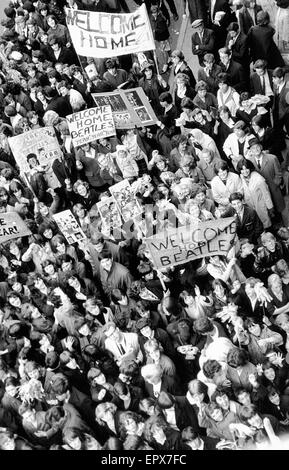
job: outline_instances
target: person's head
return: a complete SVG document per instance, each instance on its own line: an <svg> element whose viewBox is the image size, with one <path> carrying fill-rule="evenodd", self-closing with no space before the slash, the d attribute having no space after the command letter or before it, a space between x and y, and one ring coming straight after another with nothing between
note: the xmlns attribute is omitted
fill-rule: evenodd
<svg viewBox="0 0 289 470"><path fill-rule="evenodd" d="M237 164L237 170L241 176L242 175L244 178L248 178L251 175L252 171L255 171L255 169L254 165L250 160L246 159L241 159Z"/></svg>
<svg viewBox="0 0 289 470"><path fill-rule="evenodd" d="M59 357L60 361L60 365L63 367L64 365L66 368L74 370L78 368L78 363L77 365L76 357L73 352L66 350L62 352Z"/></svg>
<svg viewBox="0 0 289 470"><path fill-rule="evenodd" d="M93 316L97 316L98 315L102 312L103 308L103 304L102 304L101 300L97 299L94 297L87 297L86 301L83 303L84 309L85 307L86 312Z"/></svg>
<svg viewBox="0 0 289 470"><path fill-rule="evenodd" d="M250 394L248 390L244 388L240 387L240 388L235 389L234 393L237 400L241 405L246 406L250 406L252 403Z"/></svg>
<svg viewBox="0 0 289 470"><path fill-rule="evenodd" d="M149 442L147 443L152 444L156 441L157 442L163 442L163 440L166 440L166 432L169 427L169 426L163 417L159 415L160 416L153 416L148 419L145 424L144 433L145 439Z"/></svg>
<svg viewBox="0 0 289 470"><path fill-rule="evenodd" d="M271 403L277 406L281 405L280 404L280 395L275 387L270 384L270 385L267 386L268 398Z"/></svg>
<svg viewBox="0 0 289 470"><path fill-rule="evenodd" d="M145 79L149 80L153 77L154 69L153 65L152 65L148 63L143 70L143 72Z"/></svg>
<svg viewBox="0 0 289 470"><path fill-rule="evenodd" d="M289 317L287 313L281 313L275 317L275 325L279 326L281 328L288 333L289 331Z"/></svg>
<svg viewBox="0 0 289 470"><path fill-rule="evenodd" d="M242 422L248 425L253 428L258 429L264 428L263 427L263 421L255 405L251 405L247 406L244 406L240 409L239 416Z"/></svg>
<svg viewBox="0 0 289 470"><path fill-rule="evenodd" d="M7 300L9 304L16 308L20 308L22 304L22 298L21 294L16 293L18 292L13 291L9 291L7 294Z"/></svg>
<svg viewBox="0 0 289 470"><path fill-rule="evenodd" d="M12 430L6 428L2 428L0 432L0 450L6 450L11 451L16 449L16 443L15 436Z"/></svg>
<svg viewBox="0 0 289 470"><path fill-rule="evenodd" d="M218 50L219 54L221 63L226 66L228 65L231 59L232 53L229 48L225 47L222 48Z"/></svg>
<svg viewBox="0 0 289 470"><path fill-rule="evenodd" d="M69 449L76 450L82 450L85 440L85 436L83 432L78 428L70 427L68 427L63 430L63 434L62 439L63 437L63 442L71 448Z"/></svg>
<svg viewBox="0 0 289 470"><path fill-rule="evenodd" d="M201 80L202 81L198 81L195 86L195 90L200 97L203 98L206 96L208 88L207 83L205 81Z"/></svg>
<svg viewBox="0 0 289 470"><path fill-rule="evenodd" d="M201 206L203 203L204 205L207 196L206 193L206 188L204 186L200 186L194 193L194 199L197 203L197 204Z"/></svg>
<svg viewBox="0 0 289 470"><path fill-rule="evenodd" d="M263 10L262 10L257 13L257 18L256 22L258 26L266 26L268 25L270 21L270 17L268 12Z"/></svg>
<svg viewBox="0 0 289 470"><path fill-rule="evenodd" d="M66 250L67 243L66 240L63 235L59 234L55 234L51 240L51 247L54 253L61 255L65 254Z"/></svg>
<svg viewBox="0 0 289 470"><path fill-rule="evenodd" d="M184 61L184 55L182 51L178 50L174 50L171 55L172 62L175 66L176 65L179 63Z"/></svg>
<svg viewBox="0 0 289 470"><path fill-rule="evenodd" d="M160 94L159 99L160 105L164 108L173 103L173 99L171 93L167 92L164 92Z"/></svg>
<svg viewBox="0 0 289 470"><path fill-rule="evenodd" d="M222 368L221 364L217 361L213 359L209 359L203 363L203 373L208 379L213 380L218 376L219 376L222 370Z"/></svg>
<svg viewBox="0 0 289 470"><path fill-rule="evenodd" d="M192 24L192 29L193 27L194 32L201 33L203 32L204 28L204 20L202 19L197 19L195 20L194 20Z"/></svg>
<svg viewBox="0 0 289 470"><path fill-rule="evenodd" d="M175 403L176 401L174 396L167 392L163 391L161 391L158 398L157 399L157 403L158 407L162 410L167 410L174 409Z"/></svg>
<svg viewBox="0 0 289 470"><path fill-rule="evenodd" d="M251 334L256 337L258 337L260 336L262 331L261 324L255 319L250 317L246 317L244 321L244 326L248 331Z"/></svg>
<svg viewBox="0 0 289 470"><path fill-rule="evenodd" d="M262 368L265 378L271 382L272 382L275 380L276 374L276 369L274 365L268 360L262 364Z"/></svg>
<svg viewBox="0 0 289 470"><path fill-rule="evenodd" d="M89 190L89 185L86 181L78 180L74 183L73 188L74 192L75 192L80 196L85 198L88 196Z"/></svg>
<svg viewBox="0 0 289 470"><path fill-rule="evenodd" d="M268 286L272 291L278 293L276 294L281 294L283 290L281 277L276 273L269 275L267 282L268 284Z"/></svg>
<svg viewBox="0 0 289 470"><path fill-rule="evenodd" d="M215 172L218 177L219 175L219 177L222 181L226 181L228 177L229 173L229 168L228 164L224 161L223 161L216 167Z"/></svg>
<svg viewBox="0 0 289 470"><path fill-rule="evenodd" d="M204 67L210 70L212 69L215 62L215 58L213 54L209 53L206 53L204 56L203 61Z"/></svg>
<svg viewBox="0 0 289 470"><path fill-rule="evenodd" d="M153 385L157 384L161 381L163 373L160 365L156 364L147 364L141 368L141 374L144 380L149 383Z"/></svg>
<svg viewBox="0 0 289 470"><path fill-rule="evenodd" d="M245 284L245 291L247 295L250 299L252 299L256 298L255 286L259 281L259 280L253 277L250 277L246 279Z"/></svg>
<svg viewBox="0 0 289 470"><path fill-rule="evenodd" d="M195 320L194 325L194 329L196 333L207 336L207 335L211 335L214 330L214 326L211 320L206 316L201 316Z"/></svg>
<svg viewBox="0 0 289 470"><path fill-rule="evenodd" d="M232 206L236 212L238 214L242 213L243 208L244 204L243 196L241 193L237 192L234 192L236 193L232 193L229 197L229 200Z"/></svg>
<svg viewBox="0 0 289 470"><path fill-rule="evenodd" d="M276 239L274 235L270 232L263 232L261 235L261 242L264 247L269 251L271 252L275 252L276 244Z"/></svg>
<svg viewBox="0 0 289 470"><path fill-rule="evenodd" d="M263 59L257 59L253 65L253 68L255 72L256 72L258 76L263 76L265 74L267 66L267 61Z"/></svg>
<svg viewBox="0 0 289 470"><path fill-rule="evenodd" d="M48 15L47 18L47 23L50 28L55 29L57 24L57 21L55 16L53 15Z"/></svg>
<svg viewBox="0 0 289 470"><path fill-rule="evenodd" d="M285 70L280 67L278 67L274 69L272 76L273 84L276 86L280 85L283 83L285 75Z"/></svg>
<svg viewBox="0 0 289 470"><path fill-rule="evenodd" d="M205 412L207 416L211 419L216 422L220 422L223 421L224 417L223 411L221 407L215 403L212 402L207 405Z"/></svg>
<svg viewBox="0 0 289 470"><path fill-rule="evenodd" d="M241 121L237 121L233 128L233 131L237 138L240 139L244 137L245 135L246 125L244 121L240 120Z"/></svg>
<svg viewBox="0 0 289 470"><path fill-rule="evenodd" d="M248 355L244 349L236 348L238 347L234 347L229 350L227 357L227 362L230 367L238 369L242 369L248 362Z"/></svg>
<svg viewBox="0 0 289 470"><path fill-rule="evenodd" d="M119 431L121 436L124 437L128 435L135 435L137 432L139 423L143 422L143 418L138 414L136 412L130 411L125 411L120 415L119 426Z"/></svg>
<svg viewBox="0 0 289 470"><path fill-rule="evenodd" d="M222 387L218 387L211 397L211 401L215 403L225 412L229 410L230 408L230 399L229 397L226 389Z"/></svg>
<svg viewBox="0 0 289 470"><path fill-rule="evenodd" d="M18 410L18 413L24 422L35 425L36 416L36 412L35 408L31 407L32 406L26 403L24 401L20 406Z"/></svg>
<svg viewBox="0 0 289 470"><path fill-rule="evenodd" d="M98 404L95 409L95 417L96 421L100 424L104 424L113 419L115 414L117 410L117 406L113 403L109 402L104 402L99 404Z"/></svg>
<svg viewBox="0 0 289 470"><path fill-rule="evenodd" d="M181 435L182 441L185 443L189 443L192 450L197 450L200 446L202 441L201 440L201 436L191 427L193 426L187 426L182 430Z"/></svg>
<svg viewBox="0 0 289 470"><path fill-rule="evenodd" d="M161 351L160 346L157 340L153 339L149 339L144 345L144 349L147 356L149 358L155 363L159 363L161 356ZM146 329L144 327L142 330L143 331ZM150 327L145 327L148 328L151 330ZM147 333L148 334L149 333L145 331L145 333Z"/></svg>
<svg viewBox="0 0 289 470"><path fill-rule="evenodd" d="M17 393L18 395L19 382L16 378L12 376L8 376L4 381L5 393L11 397L16 397Z"/></svg>
<svg viewBox="0 0 289 470"><path fill-rule="evenodd" d="M113 264L113 260L111 256L111 254L105 253L101 253L99 257L100 261L100 265L102 269L108 272L110 272L111 269Z"/></svg>
<svg viewBox="0 0 289 470"><path fill-rule="evenodd" d="M144 398L140 400L139 405L139 410L149 416L153 416L157 414L158 412L157 405L155 399L151 397L147 398Z"/></svg>
<svg viewBox="0 0 289 470"><path fill-rule="evenodd" d="M188 392L190 396L193 400L196 399L201 402L202 402L208 398L208 388L206 384L201 381L197 379L192 379L188 384Z"/></svg>
<svg viewBox="0 0 289 470"><path fill-rule="evenodd" d="M122 334L118 327L117 327L115 323L111 322L107 322L109 323L106 323L102 330L105 337L110 339L116 342L118 342L121 340Z"/></svg>
<svg viewBox="0 0 289 470"><path fill-rule="evenodd" d="M181 101L181 107L184 112L188 115L191 116L193 112L195 109L195 105L191 99L187 97L184 97Z"/></svg>
<svg viewBox="0 0 289 470"><path fill-rule="evenodd" d="M226 93L228 91L229 85L229 81L230 79L228 74L224 72L220 72L217 77L217 81L218 85L219 88L222 93Z"/></svg>

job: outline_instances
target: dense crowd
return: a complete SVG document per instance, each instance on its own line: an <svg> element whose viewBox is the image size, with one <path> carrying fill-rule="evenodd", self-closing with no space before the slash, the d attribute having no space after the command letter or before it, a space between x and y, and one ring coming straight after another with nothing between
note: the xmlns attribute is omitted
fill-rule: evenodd
<svg viewBox="0 0 289 470"><path fill-rule="evenodd" d="M289 432L289 235L288 192L289 86L287 80L289 44L289 0L186 0L145 0L157 51L102 59L77 56L65 20L65 8L113 13L130 11L125 0L12 0L4 10L0 43L0 213L17 212L33 234L0 243L0 450L167 450L252 449L278 445ZM95 106L92 94L142 87L158 119L153 126L116 130L116 135L74 147L65 116ZM147 234L159 234L181 227L196 228L200 223L234 217L237 236L226 256L209 256L157 270L145 241ZM46 126L53 126L63 155L48 168L40 164L35 153L26 156L30 171L23 174L9 144L9 138ZM109 188L125 179L132 185L136 205L143 210L124 227L102 218L96 204L110 197ZM192 28L192 54L198 56L198 73L190 69L181 50L171 50L170 28L188 5ZM70 209L87 239L69 244L52 215ZM95 75L89 78L85 71L88 65L94 65ZM168 74L173 77L173 87L168 86Z"/></svg>

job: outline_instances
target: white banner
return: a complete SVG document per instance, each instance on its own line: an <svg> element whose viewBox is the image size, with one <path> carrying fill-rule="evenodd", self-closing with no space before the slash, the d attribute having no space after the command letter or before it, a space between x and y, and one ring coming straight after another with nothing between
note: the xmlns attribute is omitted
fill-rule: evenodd
<svg viewBox="0 0 289 470"><path fill-rule="evenodd" d="M74 147L88 143L98 139L105 138L116 134L114 122L111 107L106 105L98 107L86 109L70 115L66 116Z"/></svg>
<svg viewBox="0 0 289 470"><path fill-rule="evenodd" d="M136 53L155 49L155 44L151 27L145 4L142 4L138 9L130 13L115 13L95 12L66 8L66 21L74 47L78 55L88 57L104 58Z"/></svg>

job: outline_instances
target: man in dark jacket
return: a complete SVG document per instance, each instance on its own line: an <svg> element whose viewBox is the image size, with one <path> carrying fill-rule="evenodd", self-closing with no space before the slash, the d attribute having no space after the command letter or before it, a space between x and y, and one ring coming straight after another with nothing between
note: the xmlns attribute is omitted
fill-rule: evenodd
<svg viewBox="0 0 289 470"><path fill-rule="evenodd" d="M49 104L48 103L47 111L52 110L56 112L59 116L64 118L68 115L73 113L72 107L64 97L59 96L56 90L49 86L45 86L47 87L44 87L44 93L47 100Z"/></svg>
<svg viewBox="0 0 289 470"><path fill-rule="evenodd" d="M230 195L229 200L236 213L236 228L237 234L240 239L244 238L248 239L250 243L256 244L260 235L264 231L264 227L255 210L244 204L243 197L242 193L234 193ZM273 208L270 213L273 217Z"/></svg>
<svg viewBox="0 0 289 470"><path fill-rule="evenodd" d="M243 33L240 30L238 23L234 22L229 25L228 29L228 33L226 41L226 46L232 53L232 59L236 62L240 63L245 69L249 69L249 60L247 42L247 36Z"/></svg>
<svg viewBox="0 0 289 470"><path fill-rule="evenodd" d="M200 65L203 65L203 59L205 54L210 53L214 53L215 42L215 38L214 33L211 29L204 28L204 21L201 19L197 19L192 23L192 27L195 31L192 36L191 41L192 39L192 53L198 56L199 61Z"/></svg>
<svg viewBox="0 0 289 470"><path fill-rule="evenodd" d="M232 56L232 52L229 48L225 47L219 50L220 62L221 67L223 72L225 72L229 75L230 79L230 85L239 93L247 89L247 78L245 70L241 64L233 60Z"/></svg>

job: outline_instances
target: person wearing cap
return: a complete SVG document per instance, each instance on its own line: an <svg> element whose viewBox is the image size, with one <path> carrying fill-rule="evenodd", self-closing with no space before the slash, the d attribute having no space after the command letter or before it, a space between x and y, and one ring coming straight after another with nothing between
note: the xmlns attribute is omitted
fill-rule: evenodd
<svg viewBox="0 0 289 470"><path fill-rule="evenodd" d="M262 145L256 137L250 139L248 143L249 147L249 151L246 156L247 159L252 162L257 172L258 172L264 177L267 184L269 188L276 212L278 212L280 217L285 208L285 202L280 187L283 182L282 176L282 172L278 158L274 155L267 153L263 152L263 148Z"/></svg>
<svg viewBox="0 0 289 470"><path fill-rule="evenodd" d="M204 55L207 53L214 53L215 41L215 37L214 33L211 29L205 28L203 19L197 19L192 23L192 27L194 32L191 38L192 44L192 53L198 56L199 63L202 67Z"/></svg>
<svg viewBox="0 0 289 470"><path fill-rule="evenodd" d="M232 162L234 168L236 171L238 162L245 156L249 149L249 139L254 136L248 132L245 122L240 120L236 122L233 129L233 133L229 134L223 145L223 149L226 155Z"/></svg>

